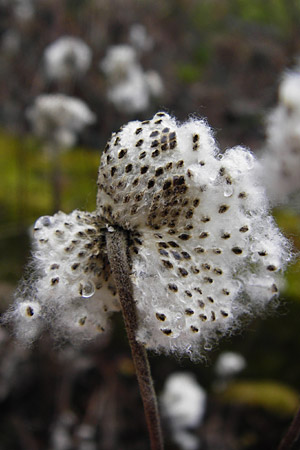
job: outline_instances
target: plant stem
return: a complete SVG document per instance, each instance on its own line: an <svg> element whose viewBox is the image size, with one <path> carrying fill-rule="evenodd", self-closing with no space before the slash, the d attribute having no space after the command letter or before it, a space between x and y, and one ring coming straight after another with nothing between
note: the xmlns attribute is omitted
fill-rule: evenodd
<svg viewBox="0 0 300 450"><path fill-rule="evenodd" d="M156 396L153 385L146 349L136 341L135 335L137 328L137 319L135 303L133 293L133 288L130 277L130 271L128 253L128 246L125 232L120 230L115 230L111 232L107 232L106 242L108 257L118 292L122 309L127 334L131 349L134 364L143 402L146 420L150 437L151 447L152 450L163 450L163 445L160 420L157 404Z"/></svg>
<svg viewBox="0 0 300 450"><path fill-rule="evenodd" d="M283 438L278 448L278 450L291 450L297 439L299 439L300 433L300 408L299 408L287 432Z"/></svg>

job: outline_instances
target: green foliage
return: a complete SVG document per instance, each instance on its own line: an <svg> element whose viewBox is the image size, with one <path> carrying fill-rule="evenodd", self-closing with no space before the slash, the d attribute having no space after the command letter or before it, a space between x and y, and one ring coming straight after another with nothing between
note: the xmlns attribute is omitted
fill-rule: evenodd
<svg viewBox="0 0 300 450"><path fill-rule="evenodd" d="M263 1L257 0L253 0L249 2L248 0L237 0L234 2L236 9L236 11L241 19L251 22L258 22L258 23L274 25L281 29L287 31L291 21L290 12L292 1L289 6L285 0L269 0Z"/></svg>
<svg viewBox="0 0 300 450"><path fill-rule="evenodd" d="M177 77L185 83L189 84L200 80L201 76L201 71L198 66L194 64L184 63L179 63L177 67Z"/></svg>
<svg viewBox="0 0 300 450"><path fill-rule="evenodd" d="M229 29L230 26L232 32L232 25L251 23L271 26L286 35L290 35L293 26L297 25L297 16L299 19L300 9L299 2L292 0L288 1L284 0L225 0L221 1L213 0L204 0L200 2L195 2L195 6L190 11L191 20L195 27L201 32L213 32L214 30Z"/></svg>
<svg viewBox="0 0 300 450"><path fill-rule="evenodd" d="M52 196L51 175L52 166L50 157L35 140L29 137L19 138L0 131L1 182L0 191L0 227L11 233L11 224L30 225L41 215L53 213L52 206L53 200ZM68 212L74 209L95 210L96 183L100 154L94 151L80 148L76 148L59 156L60 160L59 164L61 172L61 190L62 202L61 207L64 211Z"/></svg>
<svg viewBox="0 0 300 450"><path fill-rule="evenodd" d="M282 416L292 416L298 408L298 392L284 384L271 381L238 381L229 385L225 391L221 396L223 401L230 403L241 403L262 408Z"/></svg>
<svg viewBox="0 0 300 450"><path fill-rule="evenodd" d="M300 216L294 210L285 209L281 210L274 211L275 218L278 224L286 236L290 239L294 246L294 252L297 254L300 250ZM300 262L298 258L294 263L290 265L285 275L286 280L285 291L285 295L300 302Z"/></svg>

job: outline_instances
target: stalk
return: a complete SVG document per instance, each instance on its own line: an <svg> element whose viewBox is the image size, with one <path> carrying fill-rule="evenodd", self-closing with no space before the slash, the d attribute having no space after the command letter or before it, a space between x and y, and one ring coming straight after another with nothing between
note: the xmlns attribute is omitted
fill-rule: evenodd
<svg viewBox="0 0 300 450"><path fill-rule="evenodd" d="M136 341L135 335L137 328L137 319L135 303L133 293L133 288L130 277L130 271L128 253L128 246L125 232L120 230L115 230L106 234L106 242L108 258L119 296L128 338L131 349L132 355L144 408L145 416L151 443L151 450L163 450L163 445L160 420L155 391L153 385L149 363L145 347L140 344Z"/></svg>
<svg viewBox="0 0 300 450"><path fill-rule="evenodd" d="M298 441L300 434L300 408L299 408L287 432L283 438L278 448L278 450L290 450L294 448L294 444Z"/></svg>

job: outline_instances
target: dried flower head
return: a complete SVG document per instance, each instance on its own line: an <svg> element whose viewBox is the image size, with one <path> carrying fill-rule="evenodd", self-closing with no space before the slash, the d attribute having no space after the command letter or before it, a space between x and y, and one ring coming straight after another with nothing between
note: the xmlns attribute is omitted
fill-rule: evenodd
<svg viewBox="0 0 300 450"><path fill-rule="evenodd" d="M138 23L134 23L130 28L129 33L129 40L130 42L137 50L142 51L148 51L152 49L154 44L152 37L149 35L144 25Z"/></svg>
<svg viewBox="0 0 300 450"><path fill-rule="evenodd" d="M231 378L239 373L244 370L247 364L245 358L241 354L234 352L226 351L228 352L222 352L219 356L215 364L215 373L221 378Z"/></svg>
<svg viewBox="0 0 300 450"><path fill-rule="evenodd" d="M97 210L94 214L74 212L70 215L58 214L53 217L42 218L36 223L34 261L36 278L29 290L30 296L20 294L17 298L17 306L11 314L21 314L21 302L30 300L40 303L40 314L43 320L64 332L65 326L70 334L93 323L105 329L106 314L119 309L106 255L106 235L116 227L127 231L131 266L131 276L138 318L137 340L149 349L190 355L194 359L220 335L229 333L238 326L241 317L260 313L278 293L280 274L290 257L289 246L268 214L268 206L263 189L257 180L258 163L250 152L240 147L233 148L220 155L210 129L203 120L191 120L181 125L166 113L156 113L152 120L130 122L117 133L113 134L103 153L99 172ZM94 334L89 331L80 333L85 338ZM87 287L90 295L82 295Z"/></svg>
<svg viewBox="0 0 300 450"><path fill-rule="evenodd" d="M109 86L107 93L107 97L119 111L127 113L139 112L148 108L151 97L157 97L162 95L163 87L162 81L158 73L154 71L144 72L138 61L136 50L132 47L128 45L118 45L109 48L106 56L99 66L107 77Z"/></svg>
<svg viewBox="0 0 300 450"><path fill-rule="evenodd" d="M71 36L64 36L59 38L52 43L45 49L44 56L45 71L48 78L53 80L64 81L84 75L86 73L90 66L92 58L92 53L88 45L79 38Z"/></svg>
<svg viewBox="0 0 300 450"><path fill-rule="evenodd" d="M160 397L161 408L163 416L167 419L170 427L173 440L178 444L180 449L187 450L195 450L199 448L199 439L192 431L202 422L206 407L206 393L202 387L198 384L194 376L187 372L175 372L168 377L165 384L164 389Z"/></svg>
<svg viewBox="0 0 300 450"><path fill-rule="evenodd" d="M16 1L8 2L13 4L13 13L17 20L21 22L26 22L33 19L35 15L35 6L33 0L14 0Z"/></svg>
<svg viewBox="0 0 300 450"><path fill-rule="evenodd" d="M86 126L92 124L95 120L95 116L88 107L82 100L62 94L45 94L37 97L33 105L27 111L27 115L32 124L33 130L35 134L49 144L49 146L61 149L66 149L72 147L75 143L77 138L77 134L81 132Z"/></svg>
<svg viewBox="0 0 300 450"><path fill-rule="evenodd" d="M136 50L132 46L125 44L108 47L107 53L105 57L100 64L100 68L109 79L112 83L116 83L127 78L128 72L132 66L138 65L137 56Z"/></svg>
<svg viewBox="0 0 300 450"><path fill-rule="evenodd" d="M300 171L300 71L299 67L294 71L286 72L283 77L279 89L279 103L269 116L267 122L267 141L262 160L262 175L267 187L270 200L275 204L287 201L290 195L294 194L300 190L300 179L299 175Z"/></svg>
<svg viewBox="0 0 300 450"><path fill-rule="evenodd" d="M166 113L157 113L151 121L131 122L118 133L113 135L103 154L99 173L98 214L114 225L130 230L131 236L132 281L134 286L139 322L136 338L148 348L183 353L196 352L201 342L207 349L217 335L227 333L238 326L240 317L260 312L278 292L279 274L289 258L287 243L268 214L268 205L263 188L258 184L257 173L259 164L248 150L238 147L226 151L224 155L220 155L210 129L203 120L192 120L180 125Z"/></svg>
<svg viewBox="0 0 300 450"><path fill-rule="evenodd" d="M51 327L53 332L56 336L68 338L73 341L93 338L106 330L108 316L113 311L119 311L120 308L107 259L103 250L105 239L105 224L94 215L76 210L67 215L61 212L51 216L44 216L38 219L34 226L32 273L27 282L22 284L16 294L15 308L7 314L16 321L18 337L25 342L30 342L41 332L44 326Z"/></svg>

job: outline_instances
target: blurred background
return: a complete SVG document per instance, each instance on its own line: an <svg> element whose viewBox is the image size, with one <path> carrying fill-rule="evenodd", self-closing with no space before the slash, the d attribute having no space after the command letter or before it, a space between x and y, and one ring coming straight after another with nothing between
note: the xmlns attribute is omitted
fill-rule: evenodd
<svg viewBox="0 0 300 450"><path fill-rule="evenodd" d="M300 53L300 2L296 0L156 0L0 0L0 312L7 309L30 254L30 229L37 218L60 209L67 213L75 209L94 211L96 204L96 180L101 153L111 133L130 120L147 120L158 110L164 110L184 121L192 115L207 117L222 150L241 143L260 156L267 142L266 119L278 103L278 88L284 71L295 66ZM295 262L287 271L285 285L276 314L254 320L240 335L223 340L219 347L207 353L205 363L197 364L164 356L150 355L155 388L161 398L166 449L267 450L277 447L299 405L300 379L299 347L300 285L300 264ZM0 330L0 450L135 450L150 449L140 398L121 317L115 316L109 335L81 350L67 343L58 349L46 335L30 349L22 347L12 339L4 326ZM182 392L172 393L171 410L180 412L180 395L188 390L189 379L201 393L191 423L175 423L164 404L169 377L183 371L188 377L180 383ZM299 198L295 196L273 209L277 223L294 244L295 252L300 250Z"/></svg>

